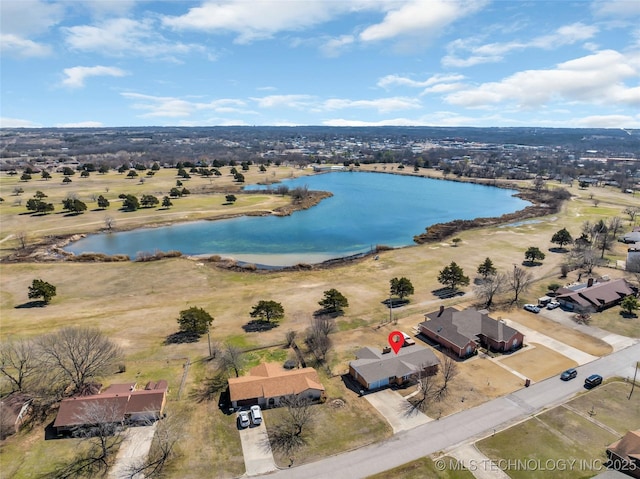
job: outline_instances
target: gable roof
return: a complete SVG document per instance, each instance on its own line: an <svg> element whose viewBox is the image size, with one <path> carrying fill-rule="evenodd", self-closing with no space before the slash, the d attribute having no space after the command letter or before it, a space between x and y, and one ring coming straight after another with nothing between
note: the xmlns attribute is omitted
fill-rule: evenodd
<svg viewBox="0 0 640 479"><path fill-rule="evenodd" d="M479 311L471 308L460 311L452 307L448 307L425 315L428 320L420 323L421 327L436 334L460 348L464 348L471 341L477 341L481 335L500 342L510 340L518 331L502 322L491 318L485 310Z"/></svg>
<svg viewBox="0 0 640 479"><path fill-rule="evenodd" d="M585 287L581 289L559 295L556 299L573 302L581 306L594 306L598 308L611 304L629 295L633 294L633 290L629 284L624 278L599 283L595 283L589 287Z"/></svg>
<svg viewBox="0 0 640 479"><path fill-rule="evenodd" d="M417 372L427 367L439 364L439 360L430 349L423 348L417 345L411 345L400 349L397 354L388 353L384 353L369 347L362 348L356 354L356 360L350 362L350 366L369 384L373 383L382 379L393 377L403 377Z"/></svg>
<svg viewBox="0 0 640 479"><path fill-rule="evenodd" d="M152 411L157 412L162 410L168 386L166 381L162 380L157 383L147 383L154 385L154 389L135 390L136 383L116 384L112 385L99 394L67 398L61 401L53 427L69 427L87 424L87 416L98 407L107 413L109 422L122 422L128 414Z"/></svg>
<svg viewBox="0 0 640 479"><path fill-rule="evenodd" d="M631 458L640 461L640 429L632 431L629 431L619 440L610 445L607 449L620 457L627 458Z"/></svg>
<svg viewBox="0 0 640 479"><path fill-rule="evenodd" d="M310 367L291 370L286 370L276 363L263 363L251 369L248 375L236 378L229 378L230 401L237 401L264 397L267 398L299 394L309 389L324 391L324 387L321 383L316 370Z"/></svg>

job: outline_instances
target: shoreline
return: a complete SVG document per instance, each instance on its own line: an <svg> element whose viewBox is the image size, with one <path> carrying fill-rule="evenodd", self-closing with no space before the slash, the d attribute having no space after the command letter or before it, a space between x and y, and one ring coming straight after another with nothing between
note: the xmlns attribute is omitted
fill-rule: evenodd
<svg viewBox="0 0 640 479"><path fill-rule="evenodd" d="M216 254L184 255L180 251L160 252L150 259L155 260L179 256L189 259L207 262L220 268L229 270L267 272L324 269L360 261L384 250L399 249L429 243L441 241L454 234L471 229L510 223L515 221L548 215L558 212L564 200L571 196L563 189L537 191L520 187L509 182L470 178L463 181L457 178L447 179L428 175L397 171L378 171L364 170L368 172L414 176L447 181L463 182L514 190L518 192L514 195L532 204L520 210L497 217L482 217L471 220L457 220L425 226L425 232L414 236L414 244L396 248L378 244L372 250L343 257L331 258L317 263L301 261L290 265L275 266L222 257ZM47 236L45 240L0 259L4 263L57 262L96 262L137 261L126 255L111 255L91 253L75 254L63 250L65 246L90 234L103 234L110 231L101 229L94 233L75 233L57 236ZM269 211L260 210L238 214L224 214L198 220L199 221L213 221L248 216L288 216L295 212L313 207L326 198L334 195L330 192L322 191L312 191L307 198ZM157 224L138 224L113 229L109 232L119 232L145 228L156 228L191 221L178 219ZM557 195L562 191L567 195Z"/></svg>

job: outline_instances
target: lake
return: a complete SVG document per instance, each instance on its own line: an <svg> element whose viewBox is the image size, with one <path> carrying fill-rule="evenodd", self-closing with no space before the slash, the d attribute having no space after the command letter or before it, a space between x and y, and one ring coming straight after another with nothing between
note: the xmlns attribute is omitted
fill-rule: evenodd
<svg viewBox="0 0 640 479"><path fill-rule="evenodd" d="M154 228L144 228L123 232L91 235L67 246L65 250L77 254L88 252L111 254L126 254L133 258L140 252L148 252L178 250L187 255L218 255L243 262L272 266L290 266L299 263L318 263L326 260L368 252L377 245L400 247L414 244L413 237L423 232L427 226L456 219L473 219L479 217L495 217L525 208L530 203L513 196L517 191L474 184L391 174L359 172L335 172L297 178L282 183L292 188L305 185L310 190L331 191L334 196L307 210L295 212L290 216L243 217L212 221L199 221ZM264 188L259 186L249 186L245 189Z"/></svg>

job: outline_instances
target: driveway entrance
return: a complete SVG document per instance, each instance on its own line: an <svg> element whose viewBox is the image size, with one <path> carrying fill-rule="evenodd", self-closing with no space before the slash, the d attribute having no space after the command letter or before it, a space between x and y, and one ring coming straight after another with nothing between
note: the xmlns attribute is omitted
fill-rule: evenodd
<svg viewBox="0 0 640 479"><path fill-rule="evenodd" d="M392 426L394 434L403 431L408 430L433 420L417 409L413 408L409 402L401 395L397 392L390 389L384 389L376 392L367 394L364 396L367 400L389 423Z"/></svg>

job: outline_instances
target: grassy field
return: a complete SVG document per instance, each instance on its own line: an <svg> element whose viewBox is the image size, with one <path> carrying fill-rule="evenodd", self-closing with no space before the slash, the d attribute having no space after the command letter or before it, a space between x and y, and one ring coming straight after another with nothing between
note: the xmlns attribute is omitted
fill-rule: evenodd
<svg viewBox="0 0 640 479"><path fill-rule="evenodd" d="M472 279L478 265L488 256L502 272L524 261L524 251L533 244L547 252L552 234L563 227L578 237L581 223L621 213L633 198L608 188L585 190L572 187L573 200L567 202L560 213L525 223L461 232L459 247L447 242L419 245L380 253L378 260L368 258L328 269L262 273L224 270L202 259L176 258L153 262L91 263L54 262L0 263L0 329L2 337L33 337L69 325L98 327L121 346L125 353L126 376L144 379L168 378L172 392L170 408L187 413L186 439L172 477L183 477L186 469L192 470L192 478L214 466L231 478L244 472L235 422L220 412L215 401L198 402L193 398L207 372L205 366L191 366L182 398L174 396L180 384L180 370L187 358L196 362L208 353L206 336L197 343L164 345L165 338L178 330L178 312L191 306L202 307L213 315L212 341L227 342L246 349L282 343L288 329L304 333L325 290L336 288L349 299L349 307L337 322L338 332L333 335L334 348L327 359L333 374L342 374L360 346L384 346L390 331L397 328L411 333L418 322L441 305L475 305L470 287L463 296L441 301L433 292L442 286L437 282L437 272L454 259ZM74 176L71 184L62 185L60 174L48 181L36 179L24 183L0 173L0 192L5 201L0 204L0 258L13 253L18 244L14 236L24 230L30 241L39 241L51 235L98 231L104 227L104 215L112 216L118 229L257 211L271 211L289 199L264 195L239 196L235 205L224 205L224 194L210 191L234 186L227 169L223 169L223 176L212 180L195 177L183 183L193 194L176 200L171 210L143 209L130 214L117 210L117 194L125 193L165 195L176 183L175 170L162 170L142 184L113 172L84 179ZM522 380L489 361L478 358L463 363L452 387L452 397L465 399L434 404L428 415L445 416L522 387ZM44 452L40 457L53 457L53 447L74 449L72 442L42 441L42 431L28 431L14 436L1 445L0 461L36 469L34 451ZM509 317L541 332L553 326L555 338L592 354L601 355L611 351L607 344L532 315L522 316L520 308L508 308L504 300L493 315ZM252 306L262 299L282 302L286 316L279 326L267 332L244 332ZM348 398L345 410L338 415L345 431L360 420L374 437L387 437L388 426L369 419L371 413L356 406L331 378L325 385L337 397ZM531 269L538 280L521 301L535 301L552 281L568 282L576 278L558 279L563 254L549 252L542 265ZM331 445L330 435L323 433L320 419L318 433L300 457L301 462L362 444L361 436L345 433L343 440ZM390 278L409 277L416 291L408 305L393 311L393 323L386 323L390 313L381 302L387 298ZM74 217L60 213L59 202L69 194L77 194L93 210L92 195L105 194L113 204L106 211L90 211ZM29 307L28 287L36 277L57 285L57 295L47 307ZM56 205L57 212L42 218L24 214L26 201L39 189ZM270 167L267 173L258 173L256 167L246 174L247 182L271 181L309 173L288 167ZM617 315L615 307L598 326L640 337L640 328ZM267 350L249 353L248 367L266 359L280 361L286 359L287 351ZM607 256L614 260L624 258L624 247L617 243ZM596 273L618 277L624 274L619 269L599 268ZM16 185L25 189L19 197L12 194ZM119 382L123 376L114 375L103 382ZM428 225L416 225L417 235ZM601 201L596 208L591 192Z"/></svg>
<svg viewBox="0 0 640 479"><path fill-rule="evenodd" d="M425 457L375 475L367 477L370 479L384 479L388 478L401 479L422 479L426 478L443 479L471 479L475 477L469 470L452 470L446 467L443 471L441 466L439 467L433 459ZM449 457L445 456L438 459L438 461L445 461L441 464L448 464L457 460Z"/></svg>
<svg viewBox="0 0 640 479"><path fill-rule="evenodd" d="M630 389L630 384L618 381L611 381L602 386L580 395L565 405L551 409L506 430L478 442L477 447L486 455L498 464L504 464L507 472L511 478L543 478L562 479L592 477L603 470L603 465L606 461L606 447L629 431L640 427L640 395L636 394L629 401L627 397ZM606 427L614 429L618 434L611 433ZM570 461L576 461L573 467L569 467ZM519 463L525 466L506 466Z"/></svg>

